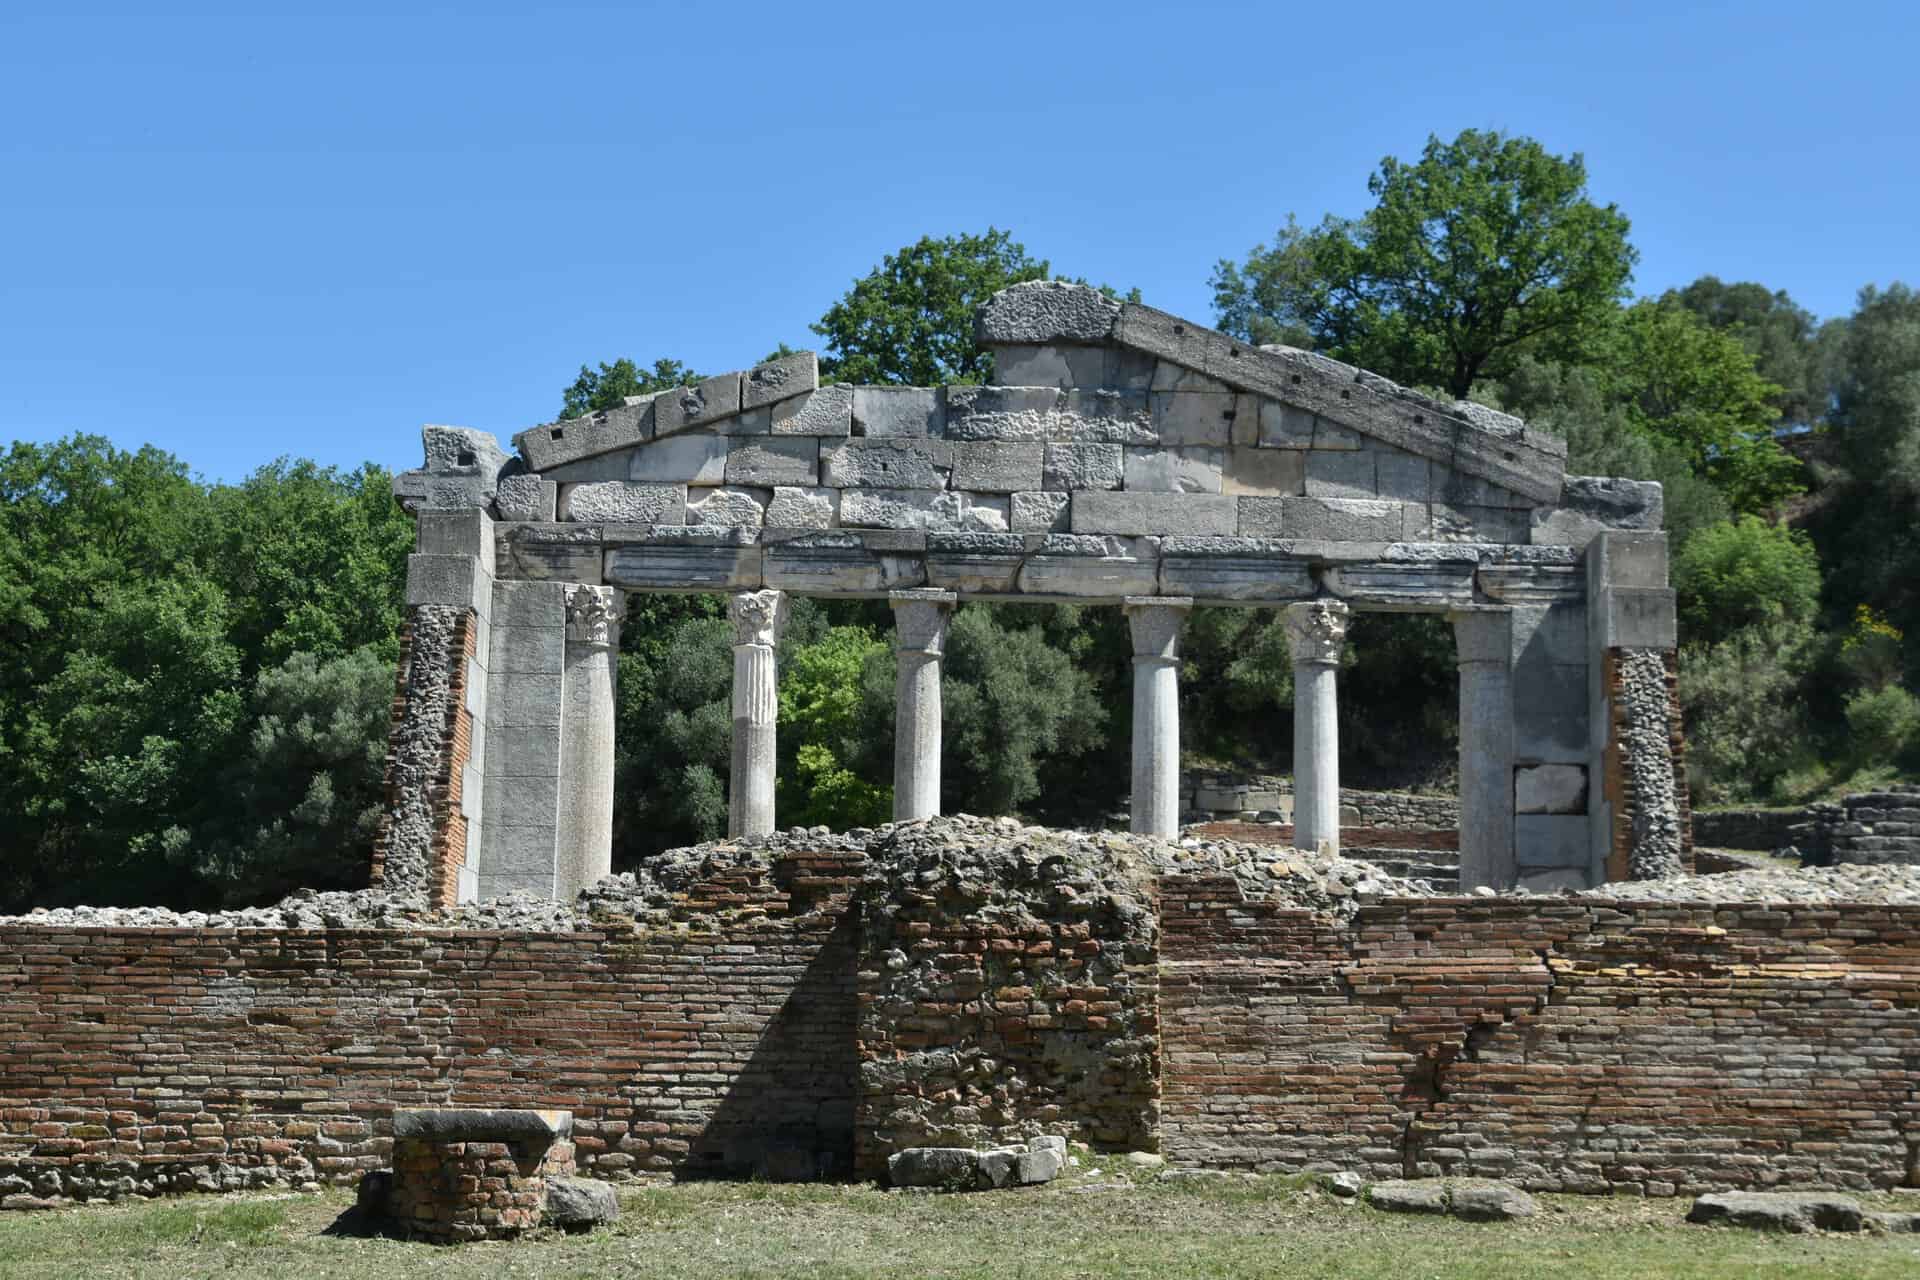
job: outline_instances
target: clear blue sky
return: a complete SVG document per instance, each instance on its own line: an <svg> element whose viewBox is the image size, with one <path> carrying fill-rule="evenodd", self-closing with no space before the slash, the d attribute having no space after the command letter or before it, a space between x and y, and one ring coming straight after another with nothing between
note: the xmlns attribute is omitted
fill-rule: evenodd
<svg viewBox="0 0 1920 1280"><path fill-rule="evenodd" d="M507 434L547 418L583 360L671 355L707 372L746 366L780 341L813 346L807 325L885 254L924 235L1006 227L1058 270L1129 287L1165 309L1210 320L1209 267L1269 237L1291 210L1306 221L1367 208L1366 178L1383 155L1415 156L1428 133L1498 127L1587 157L1592 195L1627 212L1642 257L1635 287L1653 293L1708 272L1785 289L1819 315L1845 314L1861 284L1920 280L1920 8L1910 3L1585 4L1100 4L532 5L63 3L0 2L0 443L86 431L169 449L211 479L236 479L280 454L417 466L421 422L459 423Z"/></svg>

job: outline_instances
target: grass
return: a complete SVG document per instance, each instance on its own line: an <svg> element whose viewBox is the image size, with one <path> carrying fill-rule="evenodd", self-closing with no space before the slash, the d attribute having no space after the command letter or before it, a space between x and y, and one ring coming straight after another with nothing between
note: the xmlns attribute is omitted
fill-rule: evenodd
<svg viewBox="0 0 1920 1280"><path fill-rule="evenodd" d="M437 1280L442 1277L977 1277L986 1278L1293 1276L1332 1280L1423 1280L1442 1277L1614 1280L1631 1277L1873 1280L1920 1275L1920 1236L1777 1236L1684 1224L1687 1202L1542 1196L1543 1213L1527 1222L1477 1225L1445 1219L1384 1214L1285 1178L1216 1182L1131 1181L1117 1168L1096 1180L1112 1189L1082 1191L1091 1179L1066 1180L1046 1188L971 1195L897 1194L866 1187L713 1183L628 1189L618 1226L584 1237L543 1233L514 1242L449 1248L398 1240L323 1233L351 1204L350 1193L194 1199L0 1215L0 1277L335 1278L339 1280Z"/></svg>

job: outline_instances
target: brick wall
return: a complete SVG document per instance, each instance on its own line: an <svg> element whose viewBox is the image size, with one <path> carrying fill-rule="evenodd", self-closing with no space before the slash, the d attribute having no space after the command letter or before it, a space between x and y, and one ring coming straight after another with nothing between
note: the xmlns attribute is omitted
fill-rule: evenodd
<svg viewBox="0 0 1920 1280"><path fill-rule="evenodd" d="M687 911L725 912L720 927L633 929L625 921L582 933L10 928L0 932L0 1204L28 1205L42 1197L230 1187L311 1178L345 1180L389 1158L391 1109L400 1106L497 1106L571 1109L580 1167L604 1175L636 1170L752 1172L768 1159L849 1168L854 1102L854 965L847 903L859 859L795 858L714 878L688 898Z"/></svg>
<svg viewBox="0 0 1920 1280"><path fill-rule="evenodd" d="M1162 881L1163 1149L1174 1162L1272 1170L1349 1169L1374 1177L1451 1173L1516 1177L1532 1188L1665 1194L1706 1187L1806 1183L1846 1186L1920 1185L1920 908L1602 905L1572 902L1396 901L1369 907L1344 928L1304 912L1242 902L1232 881L1183 877Z"/></svg>
<svg viewBox="0 0 1920 1280"><path fill-rule="evenodd" d="M466 858L467 821L462 808L463 770L471 758L473 724L466 704L468 661L476 652L478 626L473 610L440 605L411 606L402 630L385 773L387 803L373 848L371 882L398 892L420 892L437 908L457 902L459 872Z"/></svg>

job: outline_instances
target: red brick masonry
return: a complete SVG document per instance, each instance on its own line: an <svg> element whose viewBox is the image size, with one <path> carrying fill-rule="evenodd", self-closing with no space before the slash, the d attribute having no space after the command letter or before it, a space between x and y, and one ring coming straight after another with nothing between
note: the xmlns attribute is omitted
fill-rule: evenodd
<svg viewBox="0 0 1920 1280"><path fill-rule="evenodd" d="M863 1058L877 1093L901 1088L872 1065L951 1040L1006 1053L1030 1087L1007 1092L983 1077L966 1091L1004 1107L1044 1107L1049 1129L1157 1142L1174 1162L1230 1167L1507 1174L1537 1188L1678 1190L1791 1182L1851 1186L1920 1185L1920 908L1588 905L1569 901L1403 900L1366 907L1351 925L1242 900L1230 881L1187 877L1161 881L1158 957L1127 955L1087 991L1078 980L1018 1013L997 1006L1027 999L998 972L954 970L955 989L860 1012L857 926L846 905L860 859L814 857L718 875L687 901L682 927L548 934L10 928L0 932L0 1202L307 1179L345 1180L391 1159L390 1114L397 1105L571 1109L582 1171L755 1171L771 1161L851 1169L859 1110L864 1165L886 1146L877 1107L862 1107ZM1156 1102L1114 1055L1124 1034L1131 1063L1159 1079ZM1094 938L1004 938L1077 953ZM999 955L984 937L939 954ZM1158 1134L1131 1132L1131 1116L1156 1117Z"/></svg>

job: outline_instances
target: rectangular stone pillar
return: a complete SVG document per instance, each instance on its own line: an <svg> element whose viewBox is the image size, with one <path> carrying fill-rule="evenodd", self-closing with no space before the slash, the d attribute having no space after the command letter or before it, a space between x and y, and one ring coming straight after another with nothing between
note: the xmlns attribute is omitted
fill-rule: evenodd
<svg viewBox="0 0 1920 1280"><path fill-rule="evenodd" d="M1295 777L1294 846L1304 850L1338 852L1340 843L1340 806L1337 674L1350 618L1349 606L1337 600L1314 600L1287 605L1283 614L1293 666L1294 694L1294 771Z"/></svg>
<svg viewBox="0 0 1920 1280"><path fill-rule="evenodd" d="M1459 688L1460 887L1463 893L1482 886L1511 887L1517 878L1514 841L1514 782L1513 625L1511 612L1503 607L1449 614L1456 636Z"/></svg>
<svg viewBox="0 0 1920 1280"><path fill-rule="evenodd" d="M775 649L788 614L785 592L772 589L734 594L729 601L729 616L735 630L734 650L732 756L729 783L729 837L770 834L775 828L777 677Z"/></svg>
<svg viewBox="0 0 1920 1280"><path fill-rule="evenodd" d="M948 617L958 597L955 592L925 589L892 592L889 599L895 616L897 669L896 689L894 821L914 821L939 815L941 799L942 707L941 694L942 657Z"/></svg>
<svg viewBox="0 0 1920 1280"><path fill-rule="evenodd" d="M563 680L555 898L569 901L583 888L610 873L615 741L615 700L619 630L624 594L612 587L570 584L566 588L567 629Z"/></svg>
<svg viewBox="0 0 1920 1280"><path fill-rule="evenodd" d="M518 890L549 898L557 897L560 887L561 780L563 769L563 728L568 651L567 632L569 583L550 581L498 581L494 588L494 613L488 677L489 690L484 837L479 872L480 896L491 899Z"/></svg>
<svg viewBox="0 0 1920 1280"><path fill-rule="evenodd" d="M1192 597L1127 597L1123 606L1131 628L1134 652L1131 815L1130 828L1133 832L1168 837L1178 836L1180 823L1178 677L1178 644L1180 630L1192 605Z"/></svg>

